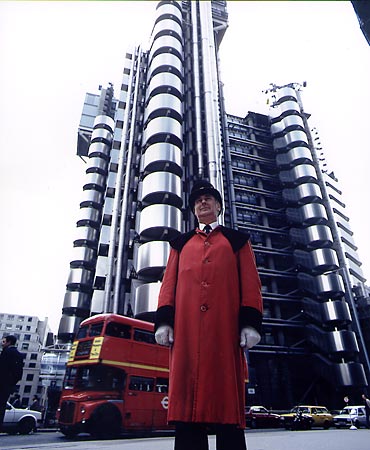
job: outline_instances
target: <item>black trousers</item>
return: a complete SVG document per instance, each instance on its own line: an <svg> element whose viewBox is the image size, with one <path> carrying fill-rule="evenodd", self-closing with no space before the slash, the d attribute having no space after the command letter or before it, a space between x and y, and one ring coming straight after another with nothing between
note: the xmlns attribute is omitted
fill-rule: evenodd
<svg viewBox="0 0 370 450"><path fill-rule="evenodd" d="M177 423L175 429L175 450L209 450L207 429L210 428L205 424L193 423ZM247 448L243 429L239 428L235 425L224 425L218 424L216 425L212 425L212 430L214 430L216 435L216 450L246 450Z"/></svg>
<svg viewBox="0 0 370 450"><path fill-rule="evenodd" d="M0 431L3 423L5 413L7 401L10 395L13 391L13 388L8 388L4 386L0 389Z"/></svg>

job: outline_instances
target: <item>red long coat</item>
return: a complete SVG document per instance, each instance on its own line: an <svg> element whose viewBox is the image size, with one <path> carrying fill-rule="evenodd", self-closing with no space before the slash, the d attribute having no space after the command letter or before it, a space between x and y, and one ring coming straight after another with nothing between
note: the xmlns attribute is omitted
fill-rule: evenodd
<svg viewBox="0 0 370 450"><path fill-rule="evenodd" d="M208 236L198 230L182 247L181 252L172 247L159 296L158 310L173 308L174 318L174 343L170 353L170 383L168 421L172 421L236 424L244 428L245 384L247 371L244 353L239 344L239 325L241 308L254 312L251 325L259 328L262 312L261 286L255 263L255 257L248 239L236 252L222 231L222 227L218 227Z"/></svg>

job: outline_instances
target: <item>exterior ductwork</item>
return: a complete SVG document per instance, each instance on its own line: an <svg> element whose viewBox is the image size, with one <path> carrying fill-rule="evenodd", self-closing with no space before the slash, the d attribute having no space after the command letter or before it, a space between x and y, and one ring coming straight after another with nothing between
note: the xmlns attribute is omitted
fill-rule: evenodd
<svg viewBox="0 0 370 450"><path fill-rule="evenodd" d="M103 207L102 198L102 193L105 189L107 174L108 157L113 139L114 121L111 117L102 115L95 118L94 124L91 135L91 152L89 149L89 160L87 166L83 198L80 204L80 214L77 223L78 238L74 242L72 257L70 264L71 268L67 283L67 287L63 307L63 315L60 324L58 334L61 339L70 340L78 328L80 321L90 315L91 299L96 265L99 230Z"/></svg>
<svg viewBox="0 0 370 450"><path fill-rule="evenodd" d="M153 280L159 281L165 269L169 253L168 241L177 235L182 231L182 183L181 154L183 146L183 110L182 105L183 83L183 41L181 4L177 2L172 3L162 2L158 4L156 24L152 37L148 60L147 83L149 87L144 117L142 181L139 190L139 197L141 208L138 214L138 224L137 231L140 241L136 244L133 266L138 277L138 283L132 302L134 306L134 314L144 318L150 316L156 308L156 303L148 297L152 292ZM165 82L169 89L161 89L156 79Z"/></svg>
<svg viewBox="0 0 370 450"><path fill-rule="evenodd" d="M355 333L346 328L352 323L349 314L339 308L333 309L332 299L339 300L334 304L341 305L345 298L346 288L338 271L343 269L346 274L347 268L342 266L340 249L336 245L337 240L330 230L330 224L333 228L332 211L324 207L324 199L328 194L320 172L315 167L316 156L310 131L307 126L307 117L304 112L297 86L281 87L275 87L272 91L273 104L270 109L271 133L273 137L273 147L276 152L276 163L280 170L279 179L284 187L282 194L289 207L286 211L287 218L296 225L289 233L291 241L297 248L293 253L300 287L307 296L303 303L308 321L321 317L321 323L334 326L341 324L342 329L336 330L325 329L311 323L306 329L306 336L309 341L318 347L318 351L333 357L344 356L352 359L359 351ZM325 320L325 314L331 312L334 317L330 320ZM345 320L340 320L340 311L345 316ZM350 377L350 370L346 376ZM337 212L344 217L343 213Z"/></svg>

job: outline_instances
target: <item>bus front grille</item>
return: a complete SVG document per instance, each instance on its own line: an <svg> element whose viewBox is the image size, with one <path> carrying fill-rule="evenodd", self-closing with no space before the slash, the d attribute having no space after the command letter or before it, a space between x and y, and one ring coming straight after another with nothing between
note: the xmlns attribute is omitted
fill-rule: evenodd
<svg viewBox="0 0 370 450"><path fill-rule="evenodd" d="M59 421L62 423L73 423L74 419L75 408L76 406L75 402L71 401L63 401L61 405L60 417Z"/></svg>

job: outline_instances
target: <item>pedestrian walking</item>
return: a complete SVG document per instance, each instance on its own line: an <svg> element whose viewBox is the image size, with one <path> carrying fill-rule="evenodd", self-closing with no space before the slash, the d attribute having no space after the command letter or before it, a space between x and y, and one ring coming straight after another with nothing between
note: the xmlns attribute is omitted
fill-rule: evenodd
<svg viewBox="0 0 370 450"><path fill-rule="evenodd" d="M21 403L21 399L19 394L17 393L15 393L13 397L10 400L11 405L15 408L21 408L22 404Z"/></svg>
<svg viewBox="0 0 370 450"><path fill-rule="evenodd" d="M249 234L218 225L218 218L222 210L223 204L220 193L205 179L194 184L189 199L189 205L198 222L197 228L178 237L170 243L171 249L159 296L156 318L156 339L159 344L170 346L170 371L168 421L175 424L175 450L208 450L207 430L215 430L217 450L246 450L244 433L245 423L245 380L248 376L244 349L250 349L260 341L262 310L261 285L250 240Z"/></svg>
<svg viewBox="0 0 370 450"><path fill-rule="evenodd" d="M7 402L10 394L14 392L16 384L22 378L23 368L23 357L16 347L16 337L12 335L7 335L2 340L2 351L0 355L0 430L3 423Z"/></svg>
<svg viewBox="0 0 370 450"><path fill-rule="evenodd" d="M39 399L37 395L35 395L32 400L32 402L29 408L30 409L36 411L42 411L41 405Z"/></svg>

